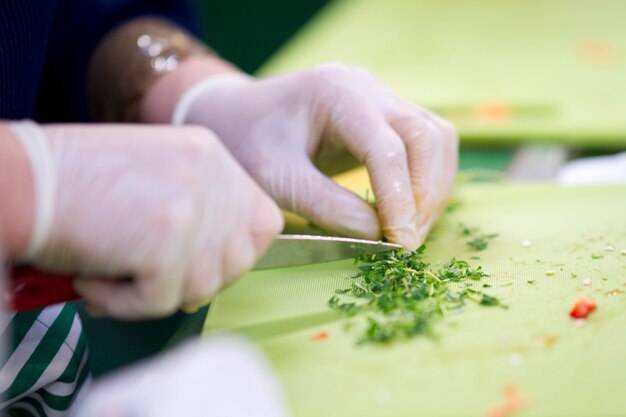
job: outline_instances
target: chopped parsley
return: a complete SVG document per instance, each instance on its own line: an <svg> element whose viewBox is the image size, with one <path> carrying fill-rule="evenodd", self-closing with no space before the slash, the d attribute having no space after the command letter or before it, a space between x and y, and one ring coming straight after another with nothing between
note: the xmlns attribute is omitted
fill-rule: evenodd
<svg viewBox="0 0 626 417"><path fill-rule="evenodd" d="M476 231L478 229L469 227L462 223L459 224L460 231L463 236L470 236L477 232Z"/></svg>
<svg viewBox="0 0 626 417"><path fill-rule="evenodd" d="M488 240L497 237L497 234L493 234L489 235L482 235L475 237L465 243L474 250L481 251L487 248L489 243Z"/></svg>
<svg viewBox="0 0 626 417"><path fill-rule="evenodd" d="M478 234L478 229L469 227L461 223L459 224L461 236L473 237L465 243L473 250L481 251L487 248L490 240L496 238L499 234Z"/></svg>
<svg viewBox="0 0 626 417"><path fill-rule="evenodd" d="M465 261L453 259L436 269L423 260L425 246L423 245L410 253L403 250L363 256L356 259L359 264L359 272L351 277L351 284L349 288L339 289L328 302L330 307L349 316L361 313L365 316L366 327L358 343L386 343L401 339L424 335L434 336L434 324L450 313L460 311L468 301L484 306L503 306L498 299L473 288L470 285L488 275L479 267L473 268Z"/></svg>

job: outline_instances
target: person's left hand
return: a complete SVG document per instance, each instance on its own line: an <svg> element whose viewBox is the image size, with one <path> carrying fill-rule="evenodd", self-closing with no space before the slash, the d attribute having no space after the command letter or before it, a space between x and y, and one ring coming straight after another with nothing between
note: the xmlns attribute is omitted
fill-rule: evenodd
<svg viewBox="0 0 626 417"><path fill-rule="evenodd" d="M458 137L452 125L440 117L400 98L365 69L337 64L324 64L302 72L264 79L256 79L233 75L217 75L197 84L184 94L174 113L174 122L201 124L213 130L254 179L285 209L301 214L317 225L340 234L369 239L379 239L382 233L387 239L414 250L421 243L436 219L445 208L452 188L457 167ZM367 166L377 202L376 210L362 199L337 184L325 175L336 173L345 168L346 152Z"/></svg>

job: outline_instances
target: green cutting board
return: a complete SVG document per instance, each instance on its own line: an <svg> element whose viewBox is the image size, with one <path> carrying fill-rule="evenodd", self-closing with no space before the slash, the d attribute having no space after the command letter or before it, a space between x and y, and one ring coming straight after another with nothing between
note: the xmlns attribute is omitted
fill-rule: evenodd
<svg viewBox="0 0 626 417"><path fill-rule="evenodd" d="M492 276L484 279L494 287L486 289L510 306L506 309L469 306L460 314L445 318L437 328L438 339L423 337L387 346L357 346L358 323L346 329L347 320L330 311L326 303L336 289L348 286L348 277L357 270L351 261L251 273L220 295L211 306L205 327L205 335L217 330L237 331L251 338L268 356L283 383L294 417L481 416L503 399L503 389L512 384L531 402L519 416L626 416L626 256L620 253L626 246L626 187L567 188L550 185L520 186L472 185L457 189L458 207L444 216L427 242L428 259L434 263L477 255L481 258L470 263L483 266ZM459 232L459 222L499 235L484 252L471 252ZM594 299L599 307L582 326L567 315L582 291ZM326 340L313 340L321 330L329 333ZM522 240L532 240L530 248L521 247ZM591 279L589 287L582 282Z"/></svg>
<svg viewBox="0 0 626 417"><path fill-rule="evenodd" d="M466 143L514 143L521 140L536 140L620 149L626 146L626 0L335 0L268 62L259 73L266 75L301 69L326 61L337 61L366 66L409 100L433 109L452 120Z"/></svg>

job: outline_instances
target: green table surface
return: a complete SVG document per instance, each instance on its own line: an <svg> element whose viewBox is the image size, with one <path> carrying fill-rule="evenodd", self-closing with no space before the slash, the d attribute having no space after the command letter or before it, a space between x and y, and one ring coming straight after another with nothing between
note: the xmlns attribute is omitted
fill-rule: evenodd
<svg viewBox="0 0 626 417"><path fill-rule="evenodd" d="M626 146L626 1L617 0L335 0L261 68L260 74L266 75L302 69L322 62L335 61L366 66L408 99L431 108L449 118L456 124L465 143L497 143L535 140L619 149Z"/></svg>
<svg viewBox="0 0 626 417"><path fill-rule="evenodd" d="M420 338L387 346L356 346L359 318L348 328L348 320L329 310L326 303L336 289L348 286L347 278L357 270L352 262L346 261L278 270L252 272L216 298L210 309L203 333L227 330L247 335L269 357L285 388L294 417L474 416L481 415L503 400L503 390L512 384L531 402L518 416L626 416L626 256L620 252L626 248L626 187L561 187L554 185L465 185L457 188L458 207L444 215L427 241L427 258L433 263L478 255L481 259L469 261L489 272L490 293L509 305L508 309L468 306L462 313L445 318L437 327L438 339ZM484 252L471 252L459 231L459 222L499 235ZM581 325L569 317L568 312L583 291L598 302L598 309ZM321 331L328 332L328 339L315 341L311 337ZM521 242L527 239L533 244L524 249Z"/></svg>

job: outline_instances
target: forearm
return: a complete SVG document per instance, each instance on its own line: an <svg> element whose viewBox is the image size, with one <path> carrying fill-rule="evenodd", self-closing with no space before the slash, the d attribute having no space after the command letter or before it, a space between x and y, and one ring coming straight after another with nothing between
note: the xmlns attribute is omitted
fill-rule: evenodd
<svg viewBox="0 0 626 417"><path fill-rule="evenodd" d="M27 157L22 147L13 136L5 124L0 123L0 239L2 243L4 255L11 260L24 252L28 245L32 233L34 220L34 187L32 175Z"/></svg>
<svg viewBox="0 0 626 417"><path fill-rule="evenodd" d="M116 28L101 41L91 59L88 81L89 98L94 119L104 121L169 123L173 109L183 92L194 83L213 74L239 71L233 65L221 59L191 34L164 20L153 18L137 18Z"/></svg>

